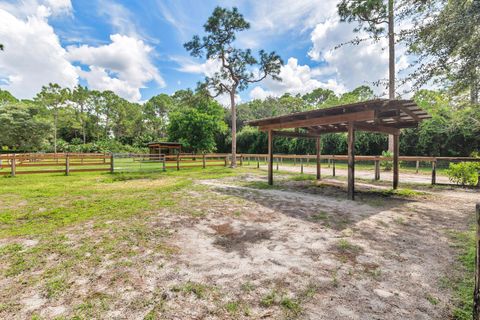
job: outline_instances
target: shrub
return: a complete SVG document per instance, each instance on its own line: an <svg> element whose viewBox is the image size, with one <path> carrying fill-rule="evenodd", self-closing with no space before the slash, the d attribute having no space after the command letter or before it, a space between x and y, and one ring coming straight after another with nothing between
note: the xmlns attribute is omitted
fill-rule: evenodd
<svg viewBox="0 0 480 320"><path fill-rule="evenodd" d="M480 164L472 162L462 162L458 163L450 163L448 170L447 168L447 173L449 180L457 184L464 186L466 185L473 186L477 185L478 181L478 177L480 169Z"/></svg>
<svg viewBox="0 0 480 320"><path fill-rule="evenodd" d="M393 166L393 165L391 160L382 160L380 164L381 167L384 168L385 171L391 171ZM393 156L392 152L388 151L383 151L382 153L382 157L392 158Z"/></svg>

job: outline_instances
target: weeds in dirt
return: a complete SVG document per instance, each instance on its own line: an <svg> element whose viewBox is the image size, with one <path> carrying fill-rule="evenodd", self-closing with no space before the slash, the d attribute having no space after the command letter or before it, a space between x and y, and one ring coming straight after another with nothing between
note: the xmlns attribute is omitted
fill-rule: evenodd
<svg viewBox="0 0 480 320"><path fill-rule="evenodd" d="M300 300L293 298L286 294L282 294L275 290L272 290L261 299L260 306L267 308L277 305L283 308L287 315L298 315L302 312L301 304Z"/></svg>
<svg viewBox="0 0 480 320"><path fill-rule="evenodd" d="M340 239L335 246L336 250L334 253L341 261L345 263L345 262L349 261L353 263L357 262L356 261L356 258L359 254L363 252L363 248L357 245L351 243L346 239Z"/></svg>
<svg viewBox="0 0 480 320"><path fill-rule="evenodd" d="M174 292L179 292L196 295L195 296L199 299L201 299L205 298L209 290L209 287L203 284L189 281L186 283L172 287L171 290Z"/></svg>
<svg viewBox="0 0 480 320"><path fill-rule="evenodd" d="M427 293L425 297L427 300L428 301L433 305L437 305L439 302L440 301L429 293Z"/></svg>
<svg viewBox="0 0 480 320"><path fill-rule="evenodd" d="M313 221L323 221L328 220L328 214L326 212L322 211L319 212L310 216L310 219Z"/></svg>

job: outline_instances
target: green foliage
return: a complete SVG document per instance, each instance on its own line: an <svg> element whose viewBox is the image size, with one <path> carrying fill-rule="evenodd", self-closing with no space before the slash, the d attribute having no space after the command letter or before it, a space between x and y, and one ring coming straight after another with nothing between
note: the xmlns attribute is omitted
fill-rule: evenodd
<svg viewBox="0 0 480 320"><path fill-rule="evenodd" d="M0 136L0 146L6 146L12 150L38 150L45 142L49 134L50 126L49 122L42 117L40 108L32 103L16 102L11 102L6 104L0 105L0 126L2 134Z"/></svg>
<svg viewBox="0 0 480 320"><path fill-rule="evenodd" d="M357 22L358 26L353 30L357 32L363 30L373 34L375 37L379 37L385 30L382 26L387 20L387 7L384 0L342 0L337 6L339 15L342 21L353 22Z"/></svg>
<svg viewBox="0 0 480 320"><path fill-rule="evenodd" d="M210 77L205 77L205 85L217 94L225 93L234 94L238 90L243 90L247 88L250 83L259 81L265 78L269 75L274 79L279 79L280 68L283 62L280 57L275 52L267 53L263 50L259 50L259 60L252 55L251 49L239 49L234 47L234 43L239 32L249 29L250 25L236 7L231 10L224 8L216 7L204 26L204 30L206 35L201 38L196 34L191 41L184 44L184 47L195 57L201 57L205 56L208 59L220 60L222 64L219 72ZM257 78L249 68L258 64L258 70L261 75Z"/></svg>
<svg viewBox="0 0 480 320"><path fill-rule="evenodd" d="M476 186L478 182L478 177L480 173L480 163L466 162L462 162L458 163L450 163L447 173L449 180L455 183L463 186L467 185L472 186Z"/></svg>
<svg viewBox="0 0 480 320"><path fill-rule="evenodd" d="M383 160L380 162L380 166L385 169L383 170L390 171L391 171L393 166L392 160ZM382 157L391 158L393 157L393 153L389 151L382 151Z"/></svg>
<svg viewBox="0 0 480 320"><path fill-rule="evenodd" d="M410 78L414 79L416 88L433 80L439 82L452 89L454 93L461 93L466 90L470 91L470 103L478 104L480 85L480 61L478 57L478 49L480 45L480 34L476 31L480 22L480 3L476 1L450 0L433 0L431 1L416 1L414 10L415 22L407 38L410 51L416 55L417 69Z"/></svg>
<svg viewBox="0 0 480 320"><path fill-rule="evenodd" d="M217 102L200 92L188 98L180 100L181 110L175 111L170 114L170 122L168 128L168 136L171 141L179 141L188 149L197 153L214 151L216 148L215 138L217 134L225 132L227 127L223 120L224 118L224 110Z"/></svg>

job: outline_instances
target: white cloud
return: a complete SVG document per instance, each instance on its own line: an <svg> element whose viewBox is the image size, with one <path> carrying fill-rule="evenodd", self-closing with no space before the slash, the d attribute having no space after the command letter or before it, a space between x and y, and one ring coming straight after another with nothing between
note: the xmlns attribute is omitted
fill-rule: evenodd
<svg viewBox="0 0 480 320"><path fill-rule="evenodd" d="M339 1L335 0L325 0L321 1L315 0L303 0L299 1L283 0L266 0L262 1L250 0L250 5L253 9L253 13L250 19L252 22L252 28L258 30L267 31L279 34L290 30L299 28L304 31L313 27L319 22L324 20L327 17L335 14L337 9L336 5Z"/></svg>
<svg viewBox="0 0 480 320"><path fill-rule="evenodd" d="M144 42L133 37L117 34L110 36L111 44L95 47L84 45L78 47L74 46L68 46L68 59L73 62L79 62L84 65L88 65L90 71L83 71L78 68L80 76L86 79L90 88L100 90L111 90L117 93L121 96L130 100L139 101L141 98L140 88L146 87L147 82L154 81L161 87L166 85L158 70L151 60L152 47L148 46Z"/></svg>
<svg viewBox="0 0 480 320"><path fill-rule="evenodd" d="M388 78L388 43L385 37L376 42L368 40L356 45L347 44L337 49L333 49L340 44L348 42L357 36L360 38L368 38L368 35L363 33L353 34L352 29L352 25L345 23L341 23L337 17L325 20L327 21L317 24L311 35L312 47L308 53L312 60L324 63L329 67L330 76L350 89L354 88L361 85L370 85L374 82ZM396 70L405 69L408 65L408 59L405 53L405 48L400 45L396 45ZM384 94L385 88L381 87L376 89L377 94Z"/></svg>
<svg viewBox="0 0 480 320"><path fill-rule="evenodd" d="M57 15L61 14L65 14L69 15L72 14L73 8L70 0L47 0L44 4L52 10L52 14Z"/></svg>
<svg viewBox="0 0 480 320"><path fill-rule="evenodd" d="M78 81L78 76L75 69L66 58L66 51L60 44L59 40L53 29L48 23L48 18L52 13L52 9L43 5L37 5L35 11L31 14L33 3L26 1L14 10L21 18L15 16L6 10L7 6L0 7L0 38L5 47L5 51L0 52L0 86L20 98L30 98L40 91L42 85L52 82L69 87L76 85Z"/></svg>
<svg viewBox="0 0 480 320"><path fill-rule="evenodd" d="M74 87L78 82L80 77L86 80L90 88L101 90L111 90L123 97L138 102L141 98L140 89L144 87L150 82L155 81L160 87L166 84L152 61L153 49L133 36L115 34L111 36L111 43L95 47L86 45L63 48L55 31L48 21L53 15L70 15L74 13L70 0L50 0L40 1L26 0L15 6L10 3L0 3L0 39L6 50L0 53L0 87L9 91L19 98L32 98L39 92L42 86L51 82L66 87ZM78 62L82 64L83 68L73 66L72 62Z"/></svg>
<svg viewBox="0 0 480 320"><path fill-rule="evenodd" d="M113 28L114 32L119 34L126 35L138 38L140 33L137 29L136 25L130 11L128 10L121 4L106 0L98 2L97 13L102 16L107 18L109 23Z"/></svg>
<svg viewBox="0 0 480 320"><path fill-rule="evenodd" d="M288 60L287 64L282 66L279 76L282 78L282 81L276 81L269 77L258 86L254 87L250 93L250 97L254 99L264 99L269 96L280 96L285 93L296 94L304 94L312 91L317 88L321 88L330 89L337 93L341 93L345 91L345 87L332 79L325 81L321 81L316 77L321 74L320 69L313 69L306 65L299 65L296 58L291 57Z"/></svg>

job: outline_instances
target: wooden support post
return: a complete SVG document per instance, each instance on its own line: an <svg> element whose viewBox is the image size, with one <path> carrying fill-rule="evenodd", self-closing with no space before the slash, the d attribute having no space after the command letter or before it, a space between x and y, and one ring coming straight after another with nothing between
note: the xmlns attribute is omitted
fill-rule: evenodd
<svg viewBox="0 0 480 320"><path fill-rule="evenodd" d="M418 174L419 170L419 162L417 159L416 164L416 174Z"/></svg>
<svg viewBox="0 0 480 320"><path fill-rule="evenodd" d="M476 228L476 247L475 270L475 284L473 298L474 298L473 315L473 320L479 320L480 316L480 203L476 203L476 223L477 221Z"/></svg>
<svg viewBox="0 0 480 320"><path fill-rule="evenodd" d="M259 169L259 157L257 157L257 169Z"/></svg>
<svg viewBox="0 0 480 320"><path fill-rule="evenodd" d="M397 189L398 188L399 178L399 134L394 134L396 135L393 135L393 182L393 189Z"/></svg>
<svg viewBox="0 0 480 320"><path fill-rule="evenodd" d="M68 152L65 156L65 175L68 176L70 172L70 166L69 155ZM105 155L104 158L105 160Z"/></svg>
<svg viewBox="0 0 480 320"><path fill-rule="evenodd" d="M321 179L321 142L320 137L317 137L316 140L316 179L319 180Z"/></svg>
<svg viewBox="0 0 480 320"><path fill-rule="evenodd" d="M180 169L180 155L181 154L177 153L176 162L177 167L177 171L181 170Z"/></svg>
<svg viewBox="0 0 480 320"><path fill-rule="evenodd" d="M16 173L16 157L14 153L11 160L11 176L14 177L15 177Z"/></svg>
<svg viewBox="0 0 480 320"><path fill-rule="evenodd" d="M304 172L303 158L300 159L301 167L301 174L305 173Z"/></svg>
<svg viewBox="0 0 480 320"><path fill-rule="evenodd" d="M163 155L162 164L162 171L165 172L166 170L166 157L167 156Z"/></svg>
<svg viewBox="0 0 480 320"><path fill-rule="evenodd" d="M380 180L380 161L377 156L375 162L375 180Z"/></svg>
<svg viewBox="0 0 480 320"><path fill-rule="evenodd" d="M114 173L114 155L112 152L110 155L110 173Z"/></svg>
<svg viewBox="0 0 480 320"><path fill-rule="evenodd" d="M432 162L432 173L431 184L434 185L436 184L436 160L435 160L433 161Z"/></svg>
<svg viewBox="0 0 480 320"><path fill-rule="evenodd" d="M347 189L348 199L353 200L354 200L354 172L355 162L354 164L355 158L355 134L354 125L351 121L348 124L348 138L347 136L348 142L348 184Z"/></svg>
<svg viewBox="0 0 480 320"><path fill-rule="evenodd" d="M243 166L243 155L240 155L240 166Z"/></svg>
<svg viewBox="0 0 480 320"><path fill-rule="evenodd" d="M336 176L336 172L335 159L333 155L332 160L332 176L334 177Z"/></svg>
<svg viewBox="0 0 480 320"><path fill-rule="evenodd" d="M203 154L202 159L202 168L205 169L206 167L206 156L207 155Z"/></svg>
<svg viewBox="0 0 480 320"><path fill-rule="evenodd" d="M228 165L228 157L226 154L224 161L224 166L227 167Z"/></svg>
<svg viewBox="0 0 480 320"><path fill-rule="evenodd" d="M268 183L269 185L273 185L273 134L272 130L269 130L268 133Z"/></svg>

